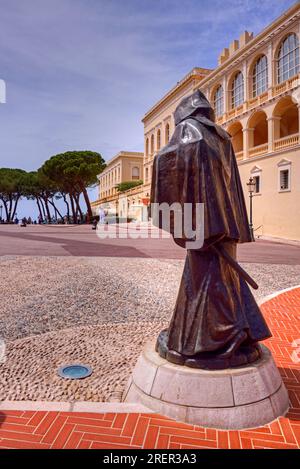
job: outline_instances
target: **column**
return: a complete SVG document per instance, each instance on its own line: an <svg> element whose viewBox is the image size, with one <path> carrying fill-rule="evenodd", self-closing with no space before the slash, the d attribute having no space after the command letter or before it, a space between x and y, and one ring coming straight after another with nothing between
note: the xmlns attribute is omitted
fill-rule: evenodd
<svg viewBox="0 0 300 469"><path fill-rule="evenodd" d="M246 112L247 108L247 102L249 98L249 83L247 65L247 61L244 61L242 68L242 70L244 81L244 109Z"/></svg>
<svg viewBox="0 0 300 469"><path fill-rule="evenodd" d="M274 150L274 141L280 138L280 123L281 117L277 116L273 116L268 118L267 117L268 127L268 152L273 152Z"/></svg>
<svg viewBox="0 0 300 469"><path fill-rule="evenodd" d="M253 137L254 129L252 128L244 128L242 129L243 133L243 159L247 159L249 156L249 150L252 146L253 148Z"/></svg>
<svg viewBox="0 0 300 469"><path fill-rule="evenodd" d="M227 82L227 78L228 77L224 76L222 82L223 92L224 110L224 114L225 116L229 109L228 102L228 97Z"/></svg>
<svg viewBox="0 0 300 469"><path fill-rule="evenodd" d="M272 88L274 84L274 76L273 78L274 70L273 51L273 46L271 42L268 46L267 54L268 68L268 98L271 99L272 95Z"/></svg>

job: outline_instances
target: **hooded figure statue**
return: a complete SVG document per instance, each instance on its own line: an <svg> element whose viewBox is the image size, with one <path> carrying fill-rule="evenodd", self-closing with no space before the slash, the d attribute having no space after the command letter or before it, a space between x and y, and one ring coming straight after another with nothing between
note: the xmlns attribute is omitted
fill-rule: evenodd
<svg viewBox="0 0 300 469"><path fill-rule="evenodd" d="M236 261L236 244L252 241L241 183L234 153L229 134L214 123L214 112L206 98L201 91L197 90L190 96L183 99L174 112L175 130L170 142L155 156L152 177L151 204L170 206L175 203L181 207L183 213L188 204L192 209L192 223L195 228L195 207L202 203L204 217L202 226L204 241L201 248L193 248L193 237L177 234L172 213L168 229L163 225L162 217L155 217L154 223L161 228L169 230L177 244L182 247L187 247L187 254L183 274L173 315L168 329L162 331L158 338L156 348L160 355L173 363L195 367L217 369L239 366L254 361L260 357L260 348L257 342L272 336L247 283L252 280Z"/></svg>

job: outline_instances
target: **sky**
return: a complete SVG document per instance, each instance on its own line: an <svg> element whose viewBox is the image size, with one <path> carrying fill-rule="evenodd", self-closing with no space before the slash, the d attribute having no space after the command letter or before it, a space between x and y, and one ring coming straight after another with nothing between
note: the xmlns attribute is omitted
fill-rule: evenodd
<svg viewBox="0 0 300 469"><path fill-rule="evenodd" d="M141 120L146 111L195 66L213 68L217 65L218 54L245 30L256 34L293 4L295 0L0 0L0 78L6 82L6 104L0 104L0 167L16 167L28 170L36 170L52 155L66 151L86 149L100 152L106 161L121 150L143 151L143 128ZM21 205L22 217L29 206L26 202Z"/></svg>

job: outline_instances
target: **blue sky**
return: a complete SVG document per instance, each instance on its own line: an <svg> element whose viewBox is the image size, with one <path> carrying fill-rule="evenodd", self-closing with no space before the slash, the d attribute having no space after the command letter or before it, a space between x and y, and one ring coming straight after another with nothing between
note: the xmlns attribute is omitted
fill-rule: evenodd
<svg viewBox="0 0 300 469"><path fill-rule="evenodd" d="M194 66L212 68L216 66L218 54L225 47L245 29L256 34L295 2L290 0L101 0L0 0L0 77L7 82L7 103L0 106L0 166L19 167L29 170L37 169L44 160L56 153L74 149L87 149L100 152L107 160L120 150L138 151L143 149L143 130L141 119L147 110Z"/></svg>

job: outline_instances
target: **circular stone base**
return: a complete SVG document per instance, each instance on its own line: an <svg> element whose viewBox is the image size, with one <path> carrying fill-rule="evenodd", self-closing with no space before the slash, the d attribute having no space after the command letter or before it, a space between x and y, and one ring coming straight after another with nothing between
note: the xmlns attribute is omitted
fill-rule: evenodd
<svg viewBox="0 0 300 469"><path fill-rule="evenodd" d="M262 345L261 358L252 364L246 366L224 370L208 370L196 369L173 364L160 357L155 350L155 342L149 342L145 347L139 358L130 380L123 396L123 401L128 402L140 403L161 414L190 424L223 429L238 429L253 428L267 424L279 417L284 415L288 411L289 401L287 392L269 349Z"/></svg>

